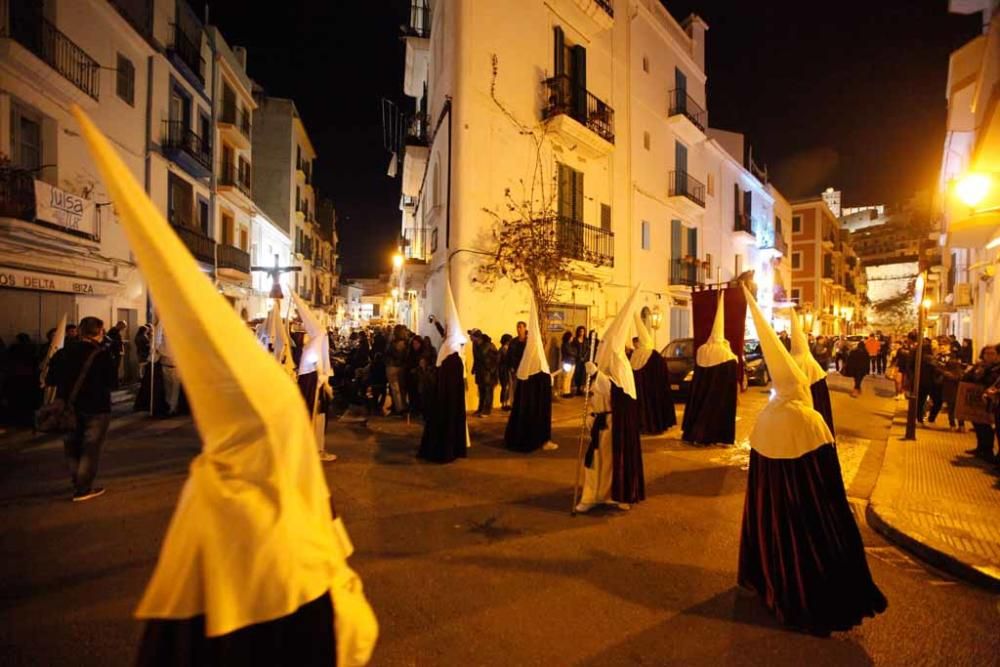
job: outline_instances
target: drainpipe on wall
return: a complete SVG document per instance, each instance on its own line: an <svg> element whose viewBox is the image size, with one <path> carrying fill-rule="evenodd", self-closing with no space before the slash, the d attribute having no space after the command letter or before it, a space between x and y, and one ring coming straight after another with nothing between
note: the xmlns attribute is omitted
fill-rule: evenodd
<svg viewBox="0 0 1000 667"><path fill-rule="evenodd" d="M154 67L154 56L149 56L147 60L147 84L146 107L145 111L146 117L144 163L144 187L146 194L152 198L151 187L152 136L153 112L153 89ZM146 293L146 323L152 322L152 303L147 286Z"/></svg>
<svg viewBox="0 0 1000 667"><path fill-rule="evenodd" d="M215 153L217 148L215 138L216 129L218 121L217 97L215 91L219 73L219 55L216 49L214 37L209 40L212 57L212 72L211 87L209 91L211 125L210 132L212 136L210 141L212 160L212 165L209 183L210 192L209 197L209 225L212 232L210 236L215 240L215 227L214 222L217 199L217 176L215 170ZM219 243L215 242L214 248L213 279L218 286L218 263ZM206 26L208 19L208 7L206 7Z"/></svg>

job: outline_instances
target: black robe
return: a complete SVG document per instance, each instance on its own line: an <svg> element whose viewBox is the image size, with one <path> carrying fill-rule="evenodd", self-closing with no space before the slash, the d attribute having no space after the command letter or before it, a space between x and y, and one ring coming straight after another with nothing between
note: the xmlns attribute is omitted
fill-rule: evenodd
<svg viewBox="0 0 1000 667"><path fill-rule="evenodd" d="M318 371L311 371L297 376L297 383L311 418L319 414L326 414L328 406L328 399L326 394L320 387L317 395Z"/></svg>
<svg viewBox="0 0 1000 667"><path fill-rule="evenodd" d="M639 409L640 429L643 434L660 434L677 424L676 413L669 381L667 363L658 351L654 350L644 366L638 370L634 370L634 375Z"/></svg>
<svg viewBox="0 0 1000 667"><path fill-rule="evenodd" d="M616 502L633 504L645 499L643 463L639 427L638 402L630 397L616 385L612 383L611 388L612 426L612 459L613 465L611 498Z"/></svg>
<svg viewBox="0 0 1000 667"><path fill-rule="evenodd" d="M551 375L544 372L538 372L519 382L505 431L504 440L506 448L514 451L525 452L535 451L551 439L552 386Z"/></svg>
<svg viewBox="0 0 1000 667"><path fill-rule="evenodd" d="M861 536L848 503L836 452L832 444L826 444L796 459L771 459L751 450L740 545L738 583L759 593L767 607L783 624L816 633L846 630L887 609L886 599L873 581L868 566Z"/></svg>
<svg viewBox="0 0 1000 667"><path fill-rule="evenodd" d="M825 377L811 385L810 390L813 402L813 407L823 418L829 428L831 433L835 435L834 425L832 411L832 406L830 394L826 378Z"/></svg>
<svg viewBox="0 0 1000 667"><path fill-rule="evenodd" d="M736 359L706 368L696 365L682 424L682 437L684 441L700 444L711 444L718 443L733 444L735 440L735 425L737 402L739 367Z"/></svg>
<svg viewBox="0 0 1000 667"><path fill-rule="evenodd" d="M464 364L457 353L451 353L439 367L433 396L427 409L424 428L417 456L428 461L439 463L448 463L467 456L467 434L466 425Z"/></svg>
<svg viewBox="0 0 1000 667"><path fill-rule="evenodd" d="M205 636L205 620L203 615L181 620L151 620L146 623L135 664L140 667L258 666L286 665L325 667L336 665L336 643L332 600L328 592L313 601L305 604L290 615L249 626L221 636L209 638Z"/></svg>
<svg viewBox="0 0 1000 667"><path fill-rule="evenodd" d="M154 369L152 364L147 363L144 367L144 372L140 380L139 389L134 400L133 411L138 412L150 412L150 390L152 385L153 393L153 415L157 417L166 417L170 411L166 400L162 366L158 361Z"/></svg>

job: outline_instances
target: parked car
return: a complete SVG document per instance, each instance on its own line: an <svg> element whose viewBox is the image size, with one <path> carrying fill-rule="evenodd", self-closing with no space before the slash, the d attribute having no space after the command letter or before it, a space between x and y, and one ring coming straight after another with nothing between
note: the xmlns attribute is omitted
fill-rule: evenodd
<svg viewBox="0 0 1000 667"><path fill-rule="evenodd" d="M758 340L750 339L744 341L744 370L747 384L765 386L770 383L770 376L765 362L763 356L760 344Z"/></svg>
<svg viewBox="0 0 1000 667"><path fill-rule="evenodd" d="M685 398L689 395L695 364L695 351L693 338L680 338L670 342L662 349L661 354L667 363L670 386L675 398Z"/></svg>

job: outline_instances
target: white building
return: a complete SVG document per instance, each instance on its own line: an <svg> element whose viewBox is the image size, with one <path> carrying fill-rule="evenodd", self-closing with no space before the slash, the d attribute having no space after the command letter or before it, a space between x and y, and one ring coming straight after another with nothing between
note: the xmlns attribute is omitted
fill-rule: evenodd
<svg viewBox="0 0 1000 667"><path fill-rule="evenodd" d="M155 51L106 0L65 0L43 3L20 0L1 0L0 5L0 259L0 338L9 343L17 333L25 332L38 342L65 312L72 323L86 316L98 316L109 326L119 319L129 322L131 331L145 319L146 293L109 199L68 108L75 103L85 110L113 142L139 182L148 184L146 103L150 92L149 74Z"/></svg>
<svg viewBox="0 0 1000 667"><path fill-rule="evenodd" d="M251 253L254 267L288 267L293 266L290 240L283 230L270 220L266 214L258 209L251 220ZM253 295L250 300L249 319L265 318L271 307L269 297L273 281L271 275L256 270L252 276ZM287 295L294 287L294 279L289 271L279 274L279 281Z"/></svg>
<svg viewBox="0 0 1000 667"><path fill-rule="evenodd" d="M842 192L831 187L827 187L822 194L823 200L835 217L840 218L842 214L842 209L841 205L842 201Z"/></svg>
<svg viewBox="0 0 1000 667"><path fill-rule="evenodd" d="M1000 13L997 0L950 0L949 9L956 13L982 13L984 32L951 53L946 97L948 102L947 125L938 190L938 202L943 224L947 278L941 281L940 274L929 274L938 278L932 299L958 308L956 314L944 314L943 330L960 338L971 338L976 352L984 346L1000 341L1000 232L1000 106L996 102L1000 89Z"/></svg>

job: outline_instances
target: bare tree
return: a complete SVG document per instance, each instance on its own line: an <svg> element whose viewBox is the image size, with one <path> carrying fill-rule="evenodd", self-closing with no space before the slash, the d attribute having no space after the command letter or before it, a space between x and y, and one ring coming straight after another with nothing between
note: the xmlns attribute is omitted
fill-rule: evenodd
<svg viewBox="0 0 1000 667"><path fill-rule="evenodd" d="M892 296L872 302L873 319L877 322L886 324L892 331L903 332L913 329L917 323L917 314L914 302L915 288L915 281L910 281L907 287L902 291Z"/></svg>
<svg viewBox="0 0 1000 667"><path fill-rule="evenodd" d="M479 280L491 289L498 280L506 279L514 283L526 283L533 295L542 327L562 285L572 280L572 245L582 245L582 238L572 230L561 226L555 207L557 186L551 164L547 163L545 150L548 128L545 123L527 124L520 121L499 99L496 92L499 64L495 53L492 58L491 99L520 135L530 142L532 157L528 177L518 179L519 192L513 193L509 187L505 189L503 205L498 209L482 208L492 219L492 251L479 267Z"/></svg>

